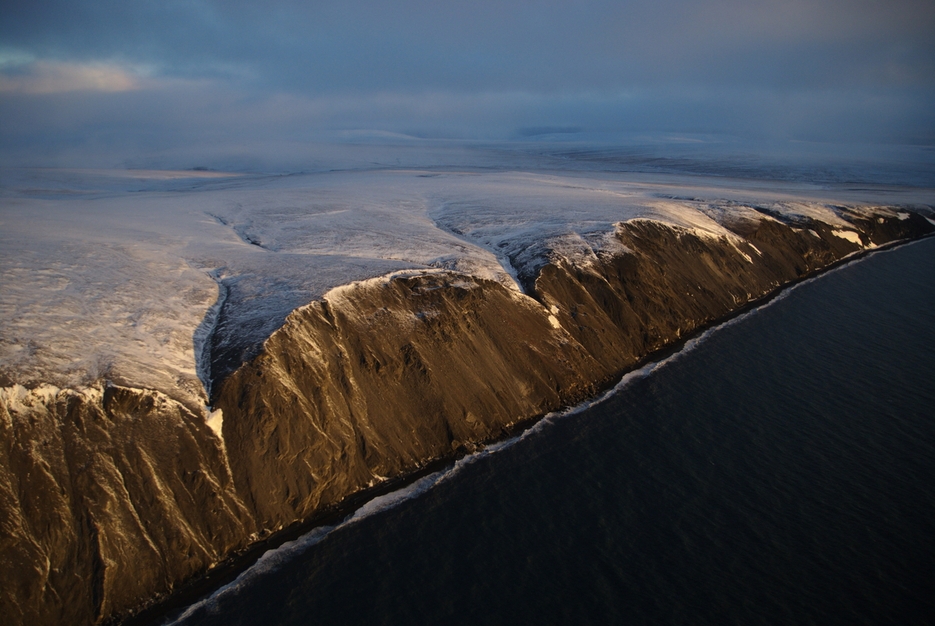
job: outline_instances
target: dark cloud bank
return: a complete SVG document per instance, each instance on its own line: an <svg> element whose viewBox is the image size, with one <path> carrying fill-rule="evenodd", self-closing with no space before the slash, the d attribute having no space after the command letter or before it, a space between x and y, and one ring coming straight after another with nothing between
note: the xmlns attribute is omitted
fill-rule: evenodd
<svg viewBox="0 0 935 626"><path fill-rule="evenodd" d="M255 167L298 167L317 154L309 145L366 138L524 142L544 140L626 142L690 137L765 146L829 144L854 146L911 145L922 155L935 141L935 5L928 0L802 0L780 3L731 0L632 2L358 2L324 3L172 2L71 1L5 4L0 27L0 135L3 165L235 165Z"/></svg>

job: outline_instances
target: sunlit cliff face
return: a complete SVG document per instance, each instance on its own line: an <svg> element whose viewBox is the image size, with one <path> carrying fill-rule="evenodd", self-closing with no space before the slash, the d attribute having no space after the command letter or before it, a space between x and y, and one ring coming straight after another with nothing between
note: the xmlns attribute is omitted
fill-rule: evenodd
<svg viewBox="0 0 935 626"><path fill-rule="evenodd" d="M9 540L0 545L0 611L13 624L101 623L131 613L268 534L309 518L361 491L508 435L537 417L581 401L649 355L779 287L851 254L935 231L931 201L911 209L870 204L871 189L845 190L837 200L814 198L816 186L783 184L769 191L762 181L657 176L653 185L605 172L531 172L479 167L469 171L370 169L289 176L187 177L146 173L137 178L47 169L3 171L0 253L0 506ZM849 206L848 193L866 198ZM900 203L913 194L898 190Z"/></svg>

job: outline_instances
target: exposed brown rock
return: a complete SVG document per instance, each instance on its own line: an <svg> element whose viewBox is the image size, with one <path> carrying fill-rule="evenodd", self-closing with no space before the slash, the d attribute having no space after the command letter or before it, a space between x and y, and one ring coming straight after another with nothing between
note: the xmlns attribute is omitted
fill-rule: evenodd
<svg viewBox="0 0 935 626"><path fill-rule="evenodd" d="M224 436L238 488L255 510L261 525L275 527L299 519L379 480L415 470L429 460L451 455L461 444L494 439L515 422L583 397L594 389L587 373L595 368L594 360L566 333L552 328L546 311L532 299L509 291L498 284L444 273L398 278L387 283L372 281L342 290L341 296L300 309L268 341L262 355L226 380L215 403L224 410Z"/></svg>
<svg viewBox="0 0 935 626"><path fill-rule="evenodd" d="M204 569L246 543L255 526L233 490L231 478L216 437L199 417L158 392L114 387L79 391L14 387L0 391L0 608L7 624L88 624L135 609L145 600L169 591L179 582Z"/></svg>
<svg viewBox="0 0 935 626"><path fill-rule="evenodd" d="M766 209L729 214L720 221L734 234L718 237L642 219L620 224L615 237L629 251L581 262L558 257L541 269L525 296L492 282L440 271L367 281L332 291L325 299L296 310L266 342L261 353L215 386L213 404L223 410L223 442L206 424L204 418L158 392L109 386L82 390L4 388L0 396L0 614L11 624L95 623L128 614L265 534L305 519L386 478L409 475L429 463L501 436L515 425L588 396L648 355L795 279L802 278L862 248L836 227L805 218L773 215ZM919 214L899 219L894 211L839 211L867 245L926 234L935 228Z"/></svg>

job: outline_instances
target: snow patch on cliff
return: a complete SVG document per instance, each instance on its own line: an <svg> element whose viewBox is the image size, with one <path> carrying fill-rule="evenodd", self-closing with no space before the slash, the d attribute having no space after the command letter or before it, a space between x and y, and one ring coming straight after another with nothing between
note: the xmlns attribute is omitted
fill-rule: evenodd
<svg viewBox="0 0 935 626"><path fill-rule="evenodd" d="M858 233L850 230L833 230L832 234L837 237L851 242L862 246L862 242Z"/></svg>
<svg viewBox="0 0 935 626"><path fill-rule="evenodd" d="M210 407L206 407L207 418L206 421L207 425L212 429L219 439L223 440L223 412L221 409L211 410Z"/></svg>

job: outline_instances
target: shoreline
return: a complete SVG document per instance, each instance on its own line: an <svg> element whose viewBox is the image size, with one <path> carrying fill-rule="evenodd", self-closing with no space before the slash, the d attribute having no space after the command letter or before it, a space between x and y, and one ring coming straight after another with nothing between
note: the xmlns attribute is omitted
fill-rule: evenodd
<svg viewBox="0 0 935 626"><path fill-rule="evenodd" d="M498 436L468 447L463 445L454 453L431 461L413 472L395 477L372 487L353 493L337 504L330 506L306 520L292 524L259 540L241 552L226 559L207 572L187 582L165 597L156 599L132 616L109 620L103 623L136 626L163 624L171 617L230 583L256 563L262 555L302 536L319 527L338 524L369 501L408 486L433 473L444 469L487 446L516 437L556 410L520 420L503 430ZM935 236L927 234L918 237L891 241L871 249L858 250L819 269L803 275L778 286L774 290L731 311L726 315L695 328L692 333L646 355L626 369L593 384L592 392L587 397L558 410L567 411L584 402L598 399L616 386L627 375L652 363L661 361L681 351L688 342L701 336L708 331L765 305L798 285L854 262L862 260L876 253L890 250Z"/></svg>

